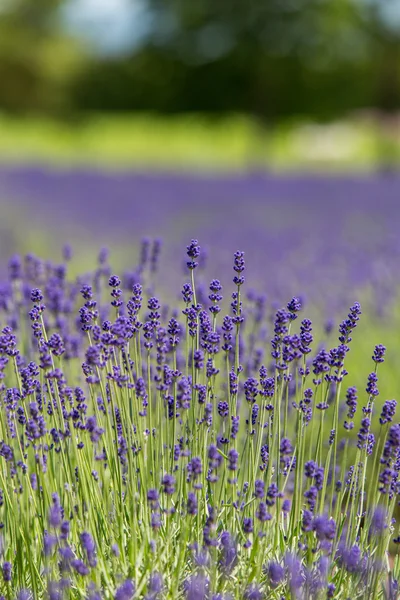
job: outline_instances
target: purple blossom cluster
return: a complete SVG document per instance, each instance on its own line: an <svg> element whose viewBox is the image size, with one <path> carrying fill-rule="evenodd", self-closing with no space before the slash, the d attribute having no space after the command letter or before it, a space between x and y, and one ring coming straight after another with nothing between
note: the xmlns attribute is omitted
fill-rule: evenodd
<svg viewBox="0 0 400 600"><path fill-rule="evenodd" d="M176 301L168 304L156 287L156 266L160 253L160 242L144 239L137 267L127 276L113 275L106 250L101 250L94 271L74 278L69 275L69 249L61 265L30 255L9 260L9 279L1 286L0 321L0 594L3 598L65 600L185 599L190 600L341 598L351 593L359 599L367 588L374 598L397 598L400 559L388 560L400 538L396 515L400 491L400 425L396 420L396 400L384 400L377 413L378 370L384 369L385 347L378 344L372 352L373 371L367 376L364 393L358 392L346 367L353 337L357 335L362 307L353 302L333 347L313 347L316 328L308 318L299 319L303 302L296 296L272 311L266 310L266 300L253 292L246 294L246 256L241 250L233 254L231 289L224 289L219 278L202 287L201 272L202 249L195 238L186 247L186 281Z"/></svg>

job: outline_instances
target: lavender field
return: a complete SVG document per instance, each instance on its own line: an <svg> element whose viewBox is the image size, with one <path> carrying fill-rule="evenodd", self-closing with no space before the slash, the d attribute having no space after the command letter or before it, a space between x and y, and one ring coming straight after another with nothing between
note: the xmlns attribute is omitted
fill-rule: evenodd
<svg viewBox="0 0 400 600"><path fill-rule="evenodd" d="M207 263L206 254L213 253L212 265L223 273L236 247L242 247L251 266L248 277L250 285L269 294L271 300L282 301L292 293L328 300L327 312L335 308L338 302L348 302L361 287L372 287L376 298L376 310L381 312L395 293L398 276L400 211L398 204L400 178L394 174L346 176L325 175L274 175L260 174L215 176L67 170L3 166L0 170L0 196L2 200L3 230L0 242L2 253L9 254L23 247L25 251L57 250L60 257L63 242L94 249L85 260L92 266L99 246L106 245L117 255L121 268L129 268L138 254L142 237L161 238L164 243L161 274L193 234L201 239L204 250L202 265L212 277L213 269ZM179 284L182 275L181 262L173 268L174 283ZM30 223L27 231L17 226L20 216Z"/></svg>
<svg viewBox="0 0 400 600"><path fill-rule="evenodd" d="M162 174L1 166L0 171L1 256L0 317L0 597L6 599L283 600L367 599L396 600L399 596L400 558L399 552L400 424L396 415L398 383L400 177L396 174L342 175L278 175L257 173L237 175Z"/></svg>

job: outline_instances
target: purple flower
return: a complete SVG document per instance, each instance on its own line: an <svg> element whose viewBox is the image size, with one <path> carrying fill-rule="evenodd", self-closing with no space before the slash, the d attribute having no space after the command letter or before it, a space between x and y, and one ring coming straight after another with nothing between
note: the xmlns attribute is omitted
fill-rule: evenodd
<svg viewBox="0 0 400 600"><path fill-rule="evenodd" d="M238 275L233 278L233 283L234 281L235 285L240 286L244 283L245 279L241 274L244 271L245 267L244 256L244 252L242 251L237 251L234 256L234 264L233 268L234 270Z"/></svg>
<svg viewBox="0 0 400 600"><path fill-rule="evenodd" d="M315 532L317 537L319 541L327 540L331 541L335 538L336 530L336 524L333 519L323 515L315 517L313 521L312 527Z"/></svg>
<svg viewBox="0 0 400 600"><path fill-rule="evenodd" d="M92 583L91 582L88 586L88 591L87 600L102 600L102 596L101 596L100 592L97 591L94 584Z"/></svg>
<svg viewBox="0 0 400 600"><path fill-rule="evenodd" d="M204 368L204 354L203 350L199 349L194 352L193 357L194 364L195 368L199 370Z"/></svg>
<svg viewBox="0 0 400 600"><path fill-rule="evenodd" d="M256 479L255 484L254 494L256 498L260 498L260 499L264 498L265 494L265 485L263 480L257 480Z"/></svg>
<svg viewBox="0 0 400 600"><path fill-rule="evenodd" d="M327 587L327 599L329 600L334 598L335 596L336 587L335 584L331 583L329 583Z"/></svg>
<svg viewBox="0 0 400 600"><path fill-rule="evenodd" d="M394 579L392 575L390 573L389 575L389 580L388 591L389 595L388 596L388 600L398 600L399 584L398 580Z"/></svg>
<svg viewBox="0 0 400 600"><path fill-rule="evenodd" d="M232 416L231 419L231 438L235 440L239 430L239 425L240 417L238 416Z"/></svg>
<svg viewBox="0 0 400 600"><path fill-rule="evenodd" d="M193 298L193 292L190 284L188 283L187 283L183 285L182 291L182 295L183 299L186 304L190 304L192 302Z"/></svg>
<svg viewBox="0 0 400 600"><path fill-rule="evenodd" d="M113 275L109 278L109 282L108 282L110 287L116 288L120 286L121 282L118 276L117 275Z"/></svg>
<svg viewBox="0 0 400 600"><path fill-rule="evenodd" d="M150 260L151 267L151 271L152 273L156 273L158 268L160 255L162 246L162 240L158 238L156 238L153 243L153 245Z"/></svg>
<svg viewBox="0 0 400 600"><path fill-rule="evenodd" d="M244 533L248 534L253 532L253 519L249 517L245 517L243 520L243 529Z"/></svg>
<svg viewBox="0 0 400 600"><path fill-rule="evenodd" d="M359 547L355 543L352 547L340 546L338 552L339 564L342 564L348 572L352 573L356 573L360 571L362 567L361 555L361 551Z"/></svg>
<svg viewBox="0 0 400 600"><path fill-rule="evenodd" d="M238 466L238 462L239 454L236 450L236 449L233 448L229 450L228 455L228 462L229 460L228 468L229 470L233 471L237 470Z"/></svg>
<svg viewBox="0 0 400 600"><path fill-rule="evenodd" d="M383 404L381 415L379 420L381 425L383 425L387 423L392 422L393 418L394 417L396 412L397 402L396 400L388 400Z"/></svg>
<svg viewBox="0 0 400 600"><path fill-rule="evenodd" d="M331 445L333 444L335 439L336 433L335 429L332 429L330 432L329 438L328 442L330 446Z"/></svg>
<svg viewBox="0 0 400 600"><path fill-rule="evenodd" d="M306 532L312 531L313 519L313 515L311 511L306 509L303 510L302 523L302 530Z"/></svg>
<svg viewBox="0 0 400 600"><path fill-rule="evenodd" d="M135 593L135 587L134 583L131 579L127 579L116 591L115 596L115 600L131 600L133 597Z"/></svg>
<svg viewBox="0 0 400 600"><path fill-rule="evenodd" d="M158 508L158 504L159 494L157 490L152 488L147 491L147 499L152 509Z"/></svg>
<svg viewBox="0 0 400 600"><path fill-rule="evenodd" d="M348 387L346 394L346 404L348 407L347 417L352 420L355 414L357 406L357 389L354 387ZM350 423L346 421L344 423L344 427L349 430L353 428L354 425L352 421Z"/></svg>
<svg viewBox="0 0 400 600"><path fill-rule="evenodd" d="M63 245L62 251L63 259L67 262L68 262L72 259L73 255L73 249L71 245L72 244L67 243Z"/></svg>
<svg viewBox="0 0 400 600"><path fill-rule="evenodd" d="M90 570L81 559L74 559L71 561L71 565L74 569L79 575L84 576L88 575L90 572Z"/></svg>
<svg viewBox="0 0 400 600"><path fill-rule="evenodd" d="M57 542L57 540L56 536L52 535L51 535L46 532L43 539L43 548L44 554L45 556L49 556L52 552Z"/></svg>
<svg viewBox="0 0 400 600"><path fill-rule="evenodd" d="M229 404L225 401L220 401L217 406L218 414L222 417L227 417L229 414Z"/></svg>
<svg viewBox="0 0 400 600"><path fill-rule="evenodd" d="M309 478L314 478L316 473L318 469L318 465L315 461L311 460L305 463L305 476Z"/></svg>
<svg viewBox="0 0 400 600"><path fill-rule="evenodd" d="M237 394L238 391L237 376L234 372L233 368L230 372L229 377L230 394L233 395Z"/></svg>
<svg viewBox="0 0 400 600"><path fill-rule="evenodd" d="M49 580L47 589L48 595L48 600L62 600L63 592L62 590L59 582L51 581L50 582Z"/></svg>
<svg viewBox="0 0 400 600"><path fill-rule="evenodd" d="M191 242L187 247L187 254L190 260L186 263L188 268L191 270L195 269L198 266L198 262L194 260L199 257L200 253L200 247L198 244L198 240L194 239L193 238Z"/></svg>
<svg viewBox="0 0 400 600"><path fill-rule="evenodd" d="M368 437L370 425L371 423L369 417L365 417L361 420L361 424L360 429L357 435L358 439L357 446L360 450L361 449L367 448Z"/></svg>
<svg viewBox="0 0 400 600"><path fill-rule="evenodd" d="M62 519L62 512L61 507L57 504L53 504L51 508L50 507L49 518L49 525L52 527L57 528L61 525Z"/></svg>
<svg viewBox="0 0 400 600"><path fill-rule="evenodd" d="M377 384L378 378L375 372L373 372L368 375L368 382L366 390L369 395L371 396L375 396L379 395L379 391L376 384Z"/></svg>
<svg viewBox="0 0 400 600"><path fill-rule="evenodd" d="M276 503L276 498L281 498L283 494L280 492L276 484L274 482L269 485L267 492L267 504L268 506L272 506Z"/></svg>
<svg viewBox="0 0 400 600"><path fill-rule="evenodd" d="M176 319L172 318L169 322L168 324L168 328L167 330L170 337L169 338L170 345L173 349L174 348L178 345L179 341L179 339L178 335L180 332L180 326Z"/></svg>
<svg viewBox="0 0 400 600"><path fill-rule="evenodd" d="M271 561L268 566L268 576L272 587L274 588L278 586L283 580L285 576L285 570L279 563Z"/></svg>
<svg viewBox="0 0 400 600"><path fill-rule="evenodd" d="M159 513L155 513L153 512L151 516L151 527L156 530L160 528L162 523L161 521L161 517Z"/></svg>
<svg viewBox="0 0 400 600"><path fill-rule="evenodd" d="M270 513L268 512L266 503L262 502L260 502L258 507L256 511L256 516L259 521L263 523L264 522L271 520L272 517Z"/></svg>
<svg viewBox="0 0 400 600"><path fill-rule="evenodd" d="M316 486L311 486L309 489L304 492L304 497L306 498L310 511L314 510L318 493L318 488L317 490Z"/></svg>
<svg viewBox="0 0 400 600"><path fill-rule="evenodd" d="M12 281L19 279L22 277L22 264L21 259L19 255L13 255L15 256L11 257L8 263L8 269L11 282Z"/></svg>
<svg viewBox="0 0 400 600"><path fill-rule="evenodd" d="M140 258L139 263L140 267L140 271L142 271L146 266L148 262L149 256L149 252L151 240L148 237L144 237L141 241Z"/></svg>
<svg viewBox="0 0 400 600"><path fill-rule="evenodd" d="M3 563L2 568L3 579L5 583L9 583L11 581L12 575L12 566L10 562L7 561Z"/></svg>
<svg viewBox="0 0 400 600"><path fill-rule="evenodd" d="M384 362L384 358L386 350L386 347L381 344L375 346L374 352L372 358L372 360L376 363L380 363Z"/></svg>
<svg viewBox="0 0 400 600"><path fill-rule="evenodd" d="M168 495L172 495L175 491L175 485L176 481L175 477L169 474L165 474L162 480L162 484L164 488L164 493Z"/></svg>
<svg viewBox="0 0 400 600"><path fill-rule="evenodd" d="M158 595L162 593L164 586L162 577L160 573L155 572L150 574L147 590L147 594L145 596L145 600L157 600Z"/></svg>
<svg viewBox="0 0 400 600"><path fill-rule="evenodd" d="M356 326L358 321L361 314L361 309L360 305L357 301L350 309L347 319L343 321L339 327L339 334L340 332L339 340L342 344L346 344L351 341L350 335L352 331Z"/></svg>
<svg viewBox="0 0 400 600"><path fill-rule="evenodd" d="M382 535L387 528L387 517L388 517L386 509L381 505L379 505L374 508L372 515L371 522L371 533L378 536Z"/></svg>
<svg viewBox="0 0 400 600"><path fill-rule="evenodd" d="M284 564L286 568L287 573L292 594L295 597L302 586L304 582L304 575L300 560L298 558L294 553L287 552L284 557Z"/></svg>
<svg viewBox="0 0 400 600"><path fill-rule="evenodd" d="M228 531L224 531L221 535L220 540L220 555L219 566L222 572L227 575L232 571L237 562L237 543Z"/></svg>
<svg viewBox="0 0 400 600"><path fill-rule="evenodd" d="M187 510L188 514L193 516L197 514L198 512L198 505L197 498L194 492L189 492L188 496L187 505Z"/></svg>
<svg viewBox="0 0 400 600"><path fill-rule="evenodd" d="M41 290L37 288L35 288L31 290L31 295L30 293L31 301L34 303L38 303L42 301L43 299L43 294Z"/></svg>
<svg viewBox="0 0 400 600"><path fill-rule="evenodd" d="M210 290L209 299L214 303L209 309L212 314L218 314L221 310L217 303L223 299L222 295L219 293L222 289L222 286L219 280L215 279L210 282Z"/></svg>
<svg viewBox="0 0 400 600"><path fill-rule="evenodd" d="M224 342L222 349L226 352L227 352L232 349L232 343L231 345L232 338L233 322L232 318L228 315L226 315L223 320L222 330Z"/></svg>
<svg viewBox="0 0 400 600"><path fill-rule="evenodd" d="M102 247L99 253L98 257L98 261L100 265L102 265L106 264L107 261L109 256L109 249L105 247Z"/></svg>
<svg viewBox="0 0 400 600"><path fill-rule="evenodd" d="M305 319L301 322L300 331L300 335L301 345L300 350L302 354L308 354L311 350L310 346L313 341L313 336L311 332L312 330L312 323L309 319Z"/></svg>
<svg viewBox="0 0 400 600"><path fill-rule="evenodd" d="M94 541L92 536L87 532L83 532L80 536L81 543L83 548L86 553L88 560L88 562L91 567L95 567L97 562L96 560L95 553L96 549Z"/></svg>
<svg viewBox="0 0 400 600"><path fill-rule="evenodd" d="M295 297L294 296L288 304L287 305L287 309L290 310L288 311L293 313L298 312L301 310L302 306L301 301L299 298Z"/></svg>
<svg viewBox="0 0 400 600"><path fill-rule="evenodd" d="M202 465L202 461L200 457L193 457L189 463L188 462L187 468L189 480L196 480L202 472L203 470Z"/></svg>
<svg viewBox="0 0 400 600"><path fill-rule="evenodd" d="M250 378L245 381L244 386L245 396L247 401L251 403L254 403L257 395L258 393L258 381L254 378Z"/></svg>
<svg viewBox="0 0 400 600"><path fill-rule="evenodd" d="M288 438L282 438L282 439L280 443L280 454L283 455L287 455L292 453L293 452L293 448L291 442Z"/></svg>
<svg viewBox="0 0 400 600"><path fill-rule="evenodd" d="M185 600L206 600L208 596L209 588L209 581L207 577L201 573L197 575L193 575L188 579L184 581Z"/></svg>

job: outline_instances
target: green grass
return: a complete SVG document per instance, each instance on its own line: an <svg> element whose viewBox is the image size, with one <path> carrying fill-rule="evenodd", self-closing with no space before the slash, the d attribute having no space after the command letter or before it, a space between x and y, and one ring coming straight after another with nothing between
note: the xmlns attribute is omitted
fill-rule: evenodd
<svg viewBox="0 0 400 600"><path fill-rule="evenodd" d="M102 168L173 169L229 171L248 170L249 168L339 170L369 169L383 162L397 163L400 157L400 143L384 136L372 121L349 120L323 125L301 122L265 127L245 116L231 115L218 120L202 115L186 115L163 117L144 113L120 116L94 114L84 118L64 122L36 117L18 119L0 115L0 162L9 163L33 162L66 166L98 166Z"/></svg>

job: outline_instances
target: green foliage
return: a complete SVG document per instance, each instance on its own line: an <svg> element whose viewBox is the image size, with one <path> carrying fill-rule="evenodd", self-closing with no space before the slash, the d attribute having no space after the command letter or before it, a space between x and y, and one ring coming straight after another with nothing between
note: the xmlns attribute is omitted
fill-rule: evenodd
<svg viewBox="0 0 400 600"><path fill-rule="evenodd" d="M2 82L0 89L0 107L4 110L16 113L38 111L57 114L64 112L70 107L69 86L78 73L79 66L82 62L82 50L79 51L77 42L67 38L57 27L56 10L62 0L41 0L33 2L29 0L22 0L0 13L0 78Z"/></svg>
<svg viewBox="0 0 400 600"><path fill-rule="evenodd" d="M82 110L111 111L150 110L166 113L199 111L219 114L232 111L249 113L268 121L301 115L326 119L361 107L372 106L393 111L400 105L399 28L383 17L379 3L350 0L265 0L261 2L237 0L187 2L183 0L146 0L153 26L141 46L122 56L91 55L83 45L66 37L61 26L59 8L66 0L22 0L5 8L0 15L0 77L7 83L0 88L0 109L19 112L42 111L60 115Z"/></svg>

